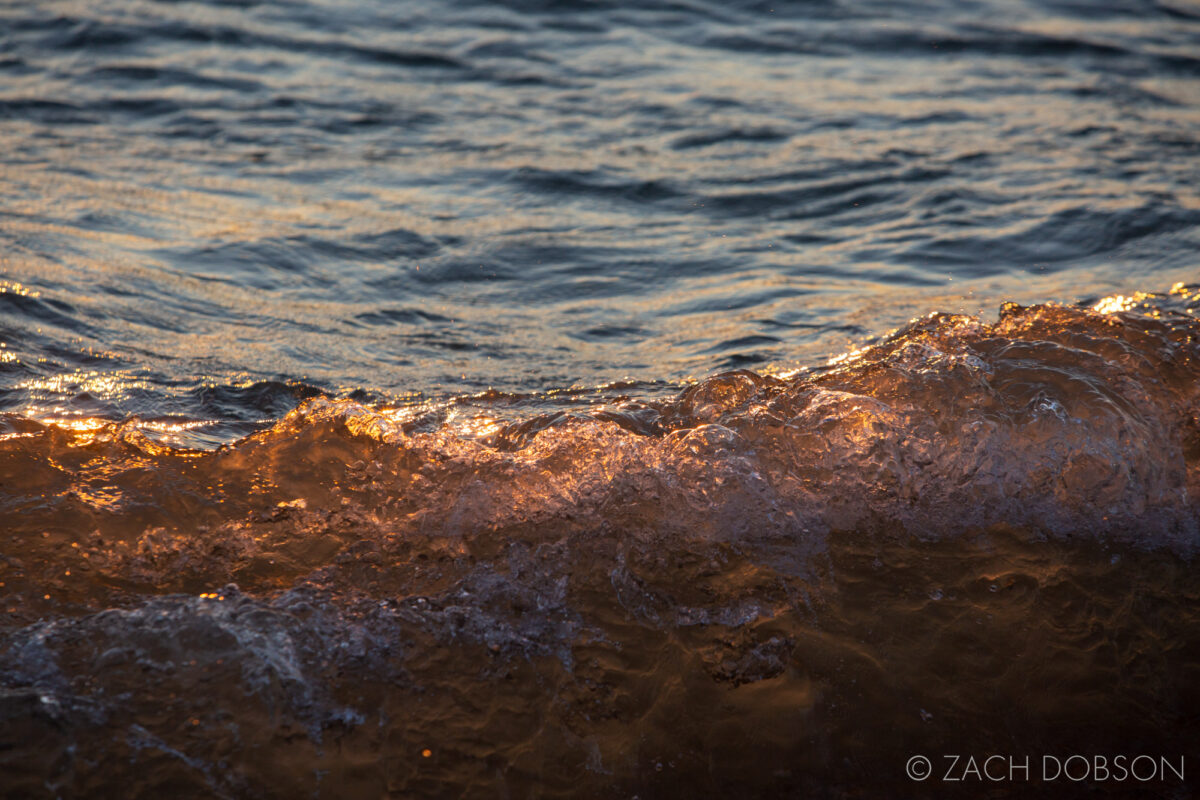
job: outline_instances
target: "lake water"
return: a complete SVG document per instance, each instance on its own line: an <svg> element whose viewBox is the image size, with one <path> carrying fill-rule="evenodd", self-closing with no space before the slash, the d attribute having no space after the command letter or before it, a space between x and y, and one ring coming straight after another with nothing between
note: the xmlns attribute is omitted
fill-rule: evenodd
<svg viewBox="0 0 1200 800"><path fill-rule="evenodd" d="M391 2L8 2L0 2L0 642L0 763L13 796L476 797L940 796L947 784L909 780L911 755L1033 755L1140 753L1169 757L1198 734L1200 664L1200 322L1200 6L1181 0L882 3L868 0ZM1183 797L1197 785L1168 776L1138 789ZM1090 791L1128 797L1129 783L1089 780ZM1022 793L1077 791L1036 779Z"/></svg>

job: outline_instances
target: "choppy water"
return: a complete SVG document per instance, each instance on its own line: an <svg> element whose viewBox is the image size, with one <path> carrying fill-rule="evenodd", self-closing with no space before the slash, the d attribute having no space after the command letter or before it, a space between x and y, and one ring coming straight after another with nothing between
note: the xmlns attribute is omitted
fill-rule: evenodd
<svg viewBox="0 0 1200 800"><path fill-rule="evenodd" d="M1200 732L1200 502L1200 10L1188 3L638 3L129 2L0 3L0 790L19 796L488 797L943 796L952 786L908 780L910 755L1186 754ZM1125 782L1022 784L1020 793L1132 795ZM1188 797L1193 776L1134 787L1150 796ZM1011 785L972 786L974 794L1014 795Z"/></svg>

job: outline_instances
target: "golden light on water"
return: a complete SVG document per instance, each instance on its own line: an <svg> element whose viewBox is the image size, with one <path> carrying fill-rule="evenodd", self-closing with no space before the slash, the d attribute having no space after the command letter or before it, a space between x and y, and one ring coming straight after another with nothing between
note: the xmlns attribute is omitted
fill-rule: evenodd
<svg viewBox="0 0 1200 800"><path fill-rule="evenodd" d="M1136 307L1139 302L1146 296L1141 293L1136 293L1132 296L1120 295L1114 295L1104 298L1093 306L1093 310L1100 313L1109 314L1128 311Z"/></svg>
<svg viewBox="0 0 1200 800"><path fill-rule="evenodd" d="M48 427L71 433L71 446L83 447L102 441L108 441L121 438L125 432L136 431L151 436L152 442L143 441L142 448L156 451L164 445L163 453L171 453L182 456L194 455L195 444L185 439L188 432L213 426L217 422L209 420L141 420L136 418L121 422L98 416L31 415L27 417ZM45 431L15 431L0 434L0 441L37 437Z"/></svg>
<svg viewBox="0 0 1200 800"><path fill-rule="evenodd" d="M457 429L460 435L469 438L485 438L495 434L503 427L503 423L496 418L486 415L481 415L458 422Z"/></svg>
<svg viewBox="0 0 1200 800"><path fill-rule="evenodd" d="M869 348L864 347L852 350L833 357L828 360L827 365L831 367L849 364L859 360L866 353Z"/></svg>
<svg viewBox="0 0 1200 800"><path fill-rule="evenodd" d="M1130 295L1112 295L1104 298L1092 306L1092 310L1105 314L1111 314L1130 311L1140 308L1147 309L1150 316L1155 317L1161 316L1161 311L1157 306L1157 301L1162 296L1141 291L1137 291ZM1189 298L1192 293L1182 282L1178 282L1169 289L1168 295L1177 295L1184 299ZM1191 313L1191 309L1184 310Z"/></svg>
<svg viewBox="0 0 1200 800"><path fill-rule="evenodd" d="M381 409L379 414L400 425L412 422L424 415L437 409L439 404L429 401L398 407Z"/></svg>
<svg viewBox="0 0 1200 800"><path fill-rule="evenodd" d="M146 422L139 422L137 427L144 429L167 433L174 433L181 432L207 426L213 423L207 421L150 421Z"/></svg>
<svg viewBox="0 0 1200 800"><path fill-rule="evenodd" d="M11 294L35 298L40 297L40 292L31 290L16 281L6 280L0 280L0 294Z"/></svg>
<svg viewBox="0 0 1200 800"><path fill-rule="evenodd" d="M163 433L178 433L205 427L214 423L210 421L138 420L132 420L129 425L141 430ZM114 425L114 421L96 417L48 417L40 420L46 424L76 432L95 432L107 426Z"/></svg>
<svg viewBox="0 0 1200 800"><path fill-rule="evenodd" d="M76 433L87 434L93 434L111 423L106 420L94 417L83 417L57 418L52 417L41 420L46 424Z"/></svg>
<svg viewBox="0 0 1200 800"><path fill-rule="evenodd" d="M31 379L18 383L18 388L34 392L62 394L88 394L100 399L115 400L125 397L129 391L136 389L152 389L151 384L145 380L133 378L126 374L118 372L84 371L79 371Z"/></svg>
<svg viewBox="0 0 1200 800"><path fill-rule="evenodd" d="M804 366L775 371L767 370L765 372L778 379L786 381L791 380L803 374L808 371L808 367Z"/></svg>

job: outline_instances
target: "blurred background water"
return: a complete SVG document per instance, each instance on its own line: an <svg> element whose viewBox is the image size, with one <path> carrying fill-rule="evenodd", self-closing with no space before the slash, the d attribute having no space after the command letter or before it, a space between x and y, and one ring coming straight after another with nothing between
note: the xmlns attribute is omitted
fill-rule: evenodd
<svg viewBox="0 0 1200 800"><path fill-rule="evenodd" d="M179 416L232 424L211 434L222 442L282 413L314 391L403 402L481 392L541 393L627 381L646 397L720 370L786 371L815 364L930 310L993 314L1001 300L1087 302L1114 292L1161 290L1200 274L1200 7L1182 0L873 2L869 0L577 2L74 1L6 2L0 11L0 409L26 416Z"/></svg>

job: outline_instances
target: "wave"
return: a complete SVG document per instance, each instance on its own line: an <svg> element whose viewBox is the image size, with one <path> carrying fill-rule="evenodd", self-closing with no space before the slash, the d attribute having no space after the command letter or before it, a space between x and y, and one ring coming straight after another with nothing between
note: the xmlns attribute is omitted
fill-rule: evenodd
<svg viewBox="0 0 1200 800"><path fill-rule="evenodd" d="M1197 324L1188 309L1114 313L1052 305L1023 308L1008 304L994 325L960 315L933 314L821 368L778 377L741 370L708 377L670 400L629 399L506 419L502 402L468 411L456 403L376 408L318 394L269 429L211 453L171 446L169 434L188 429L186 420L43 423L8 415L3 449L10 471L6 509L49 529L79 515L102 527L129 519L193 534L181 517L212 525L239 524L242 515L288 502L321 508L349 506L375 516L386 535L464 536L474 531L570 524L613 524L666 536L735 539L768 535L815 541L831 529L880 529L938 538L996 524L1022 526L1046 535L1111 536L1193 552L1200 449Z"/></svg>
<svg viewBox="0 0 1200 800"><path fill-rule="evenodd" d="M510 397L394 408L313 396L268 429L210 451L182 446L187 420L54 421L5 416L0 448L7 546L0 590L7 612L0 656L1 760L17 792L200 796L555 795L717 796L735 789L763 796L846 796L907 786L895 768L911 747L971 747L1098 747L1120 733L1163 748L1192 734L1180 696L1194 696L1197 619L1191 563L1200 541L1200 333L1193 290L1178 286L1171 295L1103 299L1093 308L1005 305L997 321L934 313L821 368L774 376L741 370L713 376L668 399L639 398L515 415Z"/></svg>

